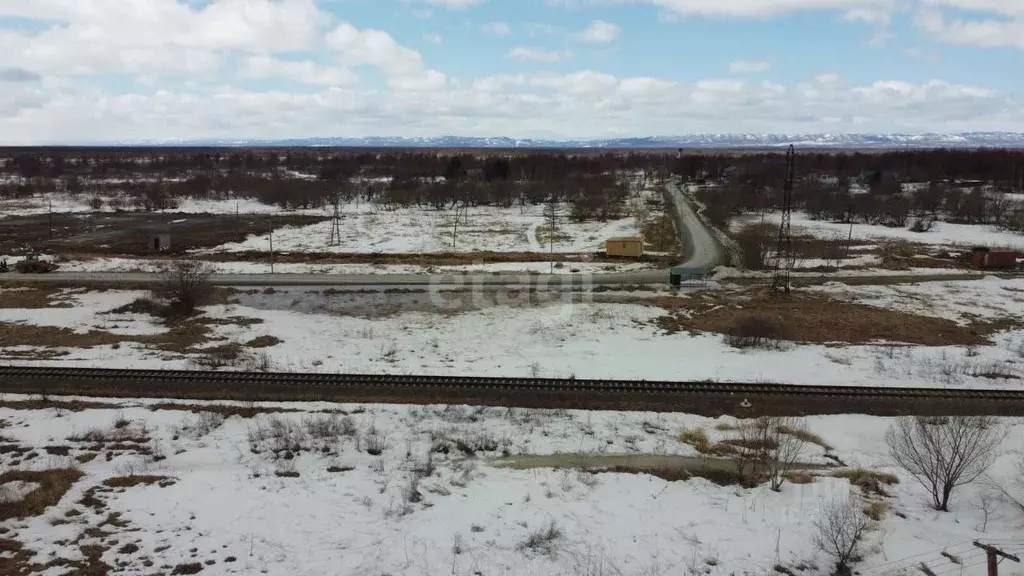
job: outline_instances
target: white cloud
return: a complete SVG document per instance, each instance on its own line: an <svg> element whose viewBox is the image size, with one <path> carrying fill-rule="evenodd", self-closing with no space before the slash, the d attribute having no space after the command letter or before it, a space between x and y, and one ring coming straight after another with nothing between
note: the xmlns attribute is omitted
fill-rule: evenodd
<svg viewBox="0 0 1024 576"><path fill-rule="evenodd" d="M1024 108L1010 96L983 87L952 84L936 80L922 83L888 80L853 86L834 73L794 84L752 83L737 79L707 79L687 84L649 77L618 77L598 71L487 76L460 85L431 70L395 77L386 90L355 86L332 86L313 93L277 91L249 92L234 88L205 85L158 90L149 94L113 94L83 82L14 83L0 93L0 141L7 143L108 139L229 137L234 138L357 135L432 135L445 134L530 136L544 133L583 138L609 129L630 134L666 134L692 132L809 132L827 128L838 131L1024 130Z"/></svg>
<svg viewBox="0 0 1024 576"><path fill-rule="evenodd" d="M916 21L918 26L940 40L948 43L973 45L985 47L993 47L1008 46L1024 49L1024 19L999 20L991 19L982 20L946 19L941 12L933 11L925 11L918 14Z"/></svg>
<svg viewBox="0 0 1024 576"><path fill-rule="evenodd" d="M551 51L526 47L513 47L507 54L508 58L525 61L534 61L551 63L570 59L572 56L571 52L565 51Z"/></svg>
<svg viewBox="0 0 1024 576"><path fill-rule="evenodd" d="M734 61L728 64L729 72L735 74L744 74L764 72L769 70L772 66L770 62L766 61L758 61L743 60L739 61Z"/></svg>
<svg viewBox="0 0 1024 576"><path fill-rule="evenodd" d="M607 133L660 134L687 132L924 131L1024 130L1024 104L1011 95L980 86L951 84L937 79L917 84L889 77L856 86L834 73L785 84L757 81L741 76L681 82L652 76L620 77L599 69L567 73L500 74L453 78L427 64L423 56L385 31L334 21L309 0L0 0L0 14L42 19L46 23L39 32L0 31L0 144L104 139L444 134L583 137ZM987 0L969 3L988 15L951 19L941 10L967 7L968 0L912 0L930 9L914 13L921 29L944 41L996 45L1021 45L1014 4ZM679 15L761 16L802 9L829 8L848 19L882 22L871 9L887 14L896 0L701 0L639 0ZM572 52L519 46L506 53L508 58L545 64L570 60ZM139 84L138 90L104 85L100 74L133 74ZM573 30L522 24L515 29L567 39ZM769 62L743 61L730 64L733 75L769 70ZM242 78L284 79L276 89L254 90ZM384 84L359 79L366 66L380 71ZM444 6L458 8L473 4L458 1ZM292 90L294 81L310 85Z"/></svg>
<svg viewBox="0 0 1024 576"><path fill-rule="evenodd" d="M593 20L585 30L575 35L575 38L580 41L589 43L606 44L616 41L620 35L620 29L618 25L600 20Z"/></svg>
<svg viewBox="0 0 1024 576"><path fill-rule="evenodd" d="M944 6L964 10L980 12L994 12L1006 15L1024 15L1024 3L1019 0L922 0L923 4L935 6Z"/></svg>
<svg viewBox="0 0 1024 576"><path fill-rule="evenodd" d="M271 53L309 49L317 42L320 26L330 18L319 11L314 0L216 0L202 8L172 0L59 0L24 2L13 0L0 0L0 14L53 21L61 24L32 35L0 30L0 65L17 64L50 75L72 74L85 75L112 72L129 72L143 74L179 73L197 74L214 72L220 67L220 52L231 50L258 53Z"/></svg>
<svg viewBox="0 0 1024 576"><path fill-rule="evenodd" d="M441 44L443 41L443 37L438 34L431 34L427 33L429 34L424 34L423 38L427 42L431 44Z"/></svg>
<svg viewBox="0 0 1024 576"><path fill-rule="evenodd" d="M450 9L460 10L479 5L488 1L486 0L420 0L432 5L444 7Z"/></svg>
<svg viewBox="0 0 1024 576"><path fill-rule="evenodd" d="M358 83L359 77L347 68L323 66L309 61L286 61L267 56L260 55L250 57L245 63L243 73L246 77L255 79L274 78L279 78L317 85L336 86L348 86Z"/></svg>
<svg viewBox="0 0 1024 576"><path fill-rule="evenodd" d="M584 4L618 3L623 4L649 4L661 9L667 13L685 16L717 16L764 17L795 12L817 10L843 10L868 9L889 12L896 10L904 0L547 0L550 5L574 7ZM1000 0L986 0L994 3ZM971 0L958 0L966 3Z"/></svg>
<svg viewBox="0 0 1024 576"><path fill-rule="evenodd" d="M482 25L481 29L484 33L495 36L507 36L511 33L511 29L508 23L504 22L492 22Z"/></svg>

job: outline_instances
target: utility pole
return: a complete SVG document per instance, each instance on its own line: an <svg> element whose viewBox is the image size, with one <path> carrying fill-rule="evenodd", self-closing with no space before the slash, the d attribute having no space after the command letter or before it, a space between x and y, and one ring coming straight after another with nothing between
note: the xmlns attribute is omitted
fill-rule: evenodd
<svg viewBox="0 0 1024 576"><path fill-rule="evenodd" d="M553 250L555 231L558 215L558 208L553 194L545 208L545 215L548 219L549 228L548 233L549 233L550 267L550 274L554 274L554 250Z"/></svg>
<svg viewBox="0 0 1024 576"><path fill-rule="evenodd" d="M274 274L274 258L273 235L273 216L271 213L269 217L270 229L269 239L270 245L270 264L271 274Z"/></svg>
<svg viewBox="0 0 1024 576"><path fill-rule="evenodd" d="M998 558L1001 557L1015 562L1020 563L1020 558L1016 556L1003 551L995 547L974 541L973 545L984 550L987 554L988 576L998 576Z"/></svg>
<svg viewBox="0 0 1024 576"><path fill-rule="evenodd" d="M48 228L49 230L48 235L51 240L53 236L53 229L52 218L53 214L52 205L52 199L48 199Z"/></svg>

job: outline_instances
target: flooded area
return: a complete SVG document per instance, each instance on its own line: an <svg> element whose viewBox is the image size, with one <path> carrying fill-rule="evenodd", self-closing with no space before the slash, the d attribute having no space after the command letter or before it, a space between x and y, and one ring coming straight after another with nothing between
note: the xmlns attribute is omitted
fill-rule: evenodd
<svg viewBox="0 0 1024 576"><path fill-rule="evenodd" d="M305 313L377 318L412 312L453 314L499 306L516 308L553 306L562 304L597 301L600 297L590 292L549 290L539 290L522 287L500 287L484 290L474 290L388 288L351 290L317 289L310 287L287 287L281 288L237 290L234 296L240 305L263 310L276 310Z"/></svg>
<svg viewBox="0 0 1024 576"><path fill-rule="evenodd" d="M664 455L660 454L573 454L532 455L515 456L493 459L488 462L491 466L524 470L539 468L567 469L586 471L610 471L617 472L650 473L664 478L683 479L693 476L703 476L716 481L721 480L728 484L729 477L737 473L737 463L734 459L697 456ZM830 469L836 466L798 462L791 467L791 471L804 471L809 472Z"/></svg>

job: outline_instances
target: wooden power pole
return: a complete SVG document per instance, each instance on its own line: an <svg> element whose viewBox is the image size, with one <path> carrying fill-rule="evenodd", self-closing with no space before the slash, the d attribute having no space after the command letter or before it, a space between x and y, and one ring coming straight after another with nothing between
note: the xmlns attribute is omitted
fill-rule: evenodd
<svg viewBox="0 0 1024 576"><path fill-rule="evenodd" d="M998 558L1003 558L1008 559L1014 562L1020 563L1020 558L1016 556L1003 551L995 547L974 541L973 545L984 550L987 555L988 576L998 576Z"/></svg>

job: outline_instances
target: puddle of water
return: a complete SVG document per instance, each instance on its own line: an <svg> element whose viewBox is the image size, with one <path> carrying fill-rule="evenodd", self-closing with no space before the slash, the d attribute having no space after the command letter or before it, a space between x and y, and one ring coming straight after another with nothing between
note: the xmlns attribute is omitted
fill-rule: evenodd
<svg viewBox="0 0 1024 576"><path fill-rule="evenodd" d="M299 287L275 288L272 293L260 291L240 291L234 296L241 305L263 310L281 310L312 314L325 314L374 318L409 312L422 312L444 314L451 314L497 306L518 307L532 307L563 303L581 296L558 292L532 292L528 290L452 291L389 291L373 290L359 291L315 290Z"/></svg>
<svg viewBox="0 0 1024 576"><path fill-rule="evenodd" d="M662 470L679 473L696 473L706 471L733 472L737 469L733 459L695 456L682 456L647 454L554 454L552 455L532 455L507 457L490 460L489 464L496 467L504 467L521 470L538 468L575 469L593 470L598 469L615 469ZM825 465L806 463L795 463L791 470L823 470L831 467Z"/></svg>

